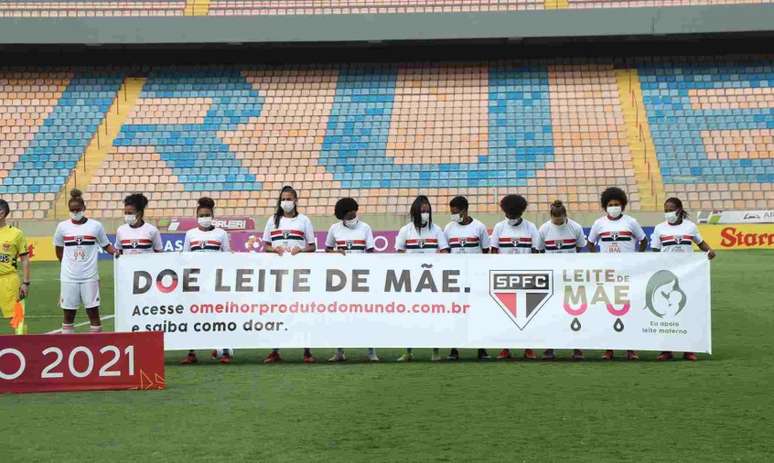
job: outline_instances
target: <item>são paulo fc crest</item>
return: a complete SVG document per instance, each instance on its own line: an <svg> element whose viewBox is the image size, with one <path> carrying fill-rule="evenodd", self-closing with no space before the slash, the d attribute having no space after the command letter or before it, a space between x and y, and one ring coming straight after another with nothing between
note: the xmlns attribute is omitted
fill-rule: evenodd
<svg viewBox="0 0 774 463"><path fill-rule="evenodd" d="M489 294L503 311L520 330L524 330L529 323L536 315L540 309L553 296L553 270L524 271L512 270L490 270L489 287Z"/></svg>
<svg viewBox="0 0 774 463"><path fill-rule="evenodd" d="M287 240L289 237L289 232L288 230L284 230L283 233L283 239Z"/></svg>
<svg viewBox="0 0 774 463"><path fill-rule="evenodd" d="M351 250L353 245L353 241L351 240L347 240L346 243L346 248L349 250Z"/></svg>
<svg viewBox="0 0 774 463"><path fill-rule="evenodd" d="M77 245L81 245L82 243L83 237L81 236L76 236L75 239L75 241Z"/></svg>
<svg viewBox="0 0 774 463"><path fill-rule="evenodd" d="M419 238L418 243L419 248L424 248L425 244L425 240L424 239L420 239Z"/></svg>
<svg viewBox="0 0 774 463"><path fill-rule="evenodd" d="M131 242L130 246L134 249L136 249L137 248L139 243L138 242L136 239L132 239Z"/></svg>

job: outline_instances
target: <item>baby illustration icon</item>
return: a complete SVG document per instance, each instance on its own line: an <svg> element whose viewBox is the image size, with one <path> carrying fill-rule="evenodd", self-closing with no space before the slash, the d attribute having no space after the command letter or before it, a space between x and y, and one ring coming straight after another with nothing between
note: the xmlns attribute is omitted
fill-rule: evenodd
<svg viewBox="0 0 774 463"><path fill-rule="evenodd" d="M684 308L687 301L687 297L684 291L680 288L678 279L676 275L670 271L666 270L661 270L652 275L648 282L646 289L646 304L645 308L658 318L670 317L678 315Z"/></svg>

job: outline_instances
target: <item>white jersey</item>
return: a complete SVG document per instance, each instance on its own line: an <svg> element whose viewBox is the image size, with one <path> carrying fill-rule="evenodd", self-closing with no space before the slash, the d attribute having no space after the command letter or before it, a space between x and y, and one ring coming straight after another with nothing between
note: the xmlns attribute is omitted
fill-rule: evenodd
<svg viewBox="0 0 774 463"><path fill-rule="evenodd" d="M558 226L554 224L549 220L540 227L539 232L546 253L576 253L578 248L586 247L586 239L582 227L576 222L568 218L564 224Z"/></svg>
<svg viewBox="0 0 774 463"><path fill-rule="evenodd" d="M681 223L676 225L672 225L667 222L663 222L655 226L651 239L651 247L662 252L693 252L692 243L699 244L703 241L696 224L688 220L684 219Z"/></svg>
<svg viewBox="0 0 774 463"><path fill-rule="evenodd" d="M99 250L110 244L102 224L94 219L88 219L83 224L77 224L69 220L58 223L53 239L55 247L63 247L63 256L61 264L60 281L65 282L76 282L99 281L99 276L97 264Z"/></svg>
<svg viewBox="0 0 774 463"><path fill-rule="evenodd" d="M409 223L401 228L396 239L395 245L395 249L401 251L408 253L436 253L449 247L444 232L438 225L434 224L417 229L413 223Z"/></svg>
<svg viewBox="0 0 774 463"><path fill-rule="evenodd" d="M298 248L303 248L308 244L316 244L316 240L314 230L311 222L307 216L299 213L295 217L289 218L284 216L280 218L279 227L275 227L275 220L274 216L270 216L266 224L263 236L263 240L265 244L269 244L273 247L283 247L287 249Z"/></svg>
<svg viewBox="0 0 774 463"><path fill-rule="evenodd" d="M464 225L456 222L452 222L446 225L444 231L451 253L481 253L484 249L488 250L490 247L490 242L486 226L480 221L473 219L471 223Z"/></svg>
<svg viewBox="0 0 774 463"><path fill-rule="evenodd" d="M360 253L364 253L369 249L373 249L375 245L372 229L366 222L358 221L354 228L347 227L340 221L331 225L327 234L325 243L327 248L333 249L337 251L343 251L347 254Z"/></svg>
<svg viewBox="0 0 774 463"><path fill-rule="evenodd" d="M204 231L197 227L186 232L183 247L183 252L227 252L231 251L229 237L226 231L220 228L215 227L209 230Z"/></svg>
<svg viewBox="0 0 774 463"><path fill-rule="evenodd" d="M612 220L606 216L598 218L594 223L587 240L599 246L600 253L619 253L636 252L638 243L647 237L637 220L630 216L624 214L616 220Z"/></svg>
<svg viewBox="0 0 774 463"><path fill-rule="evenodd" d="M533 248L539 250L543 247L539 233L535 225L524 218L519 225L514 226L510 225L507 219L496 224L493 230L491 238L491 247L499 249L499 253L506 254L526 254L531 253Z"/></svg>
<svg viewBox="0 0 774 463"><path fill-rule="evenodd" d="M155 227L145 221L141 227L132 227L127 224L121 225L116 232L115 244L115 248L122 250L127 255L159 252L163 250L160 231Z"/></svg>

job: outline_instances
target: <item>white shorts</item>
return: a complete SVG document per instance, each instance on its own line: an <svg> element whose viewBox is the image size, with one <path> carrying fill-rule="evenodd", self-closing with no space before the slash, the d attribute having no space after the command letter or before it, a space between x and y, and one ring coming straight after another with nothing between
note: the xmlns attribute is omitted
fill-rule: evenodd
<svg viewBox="0 0 774 463"><path fill-rule="evenodd" d="M88 281L86 282L61 282L60 307L66 310L77 310L81 304L88 309L99 307L100 303L100 298L99 281Z"/></svg>

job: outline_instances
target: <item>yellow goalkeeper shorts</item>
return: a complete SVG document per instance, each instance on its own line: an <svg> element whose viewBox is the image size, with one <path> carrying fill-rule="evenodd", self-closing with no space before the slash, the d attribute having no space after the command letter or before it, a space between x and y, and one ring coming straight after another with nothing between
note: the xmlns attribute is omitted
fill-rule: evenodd
<svg viewBox="0 0 774 463"><path fill-rule="evenodd" d="M14 308L19 296L20 286L20 280L16 272L4 275L0 275L0 312L3 318L11 318L14 313Z"/></svg>

